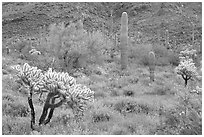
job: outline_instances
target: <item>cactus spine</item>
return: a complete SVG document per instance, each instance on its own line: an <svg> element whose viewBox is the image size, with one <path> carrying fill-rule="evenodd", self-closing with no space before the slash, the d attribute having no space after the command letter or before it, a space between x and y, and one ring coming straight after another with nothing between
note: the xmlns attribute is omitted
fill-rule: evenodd
<svg viewBox="0 0 204 137"><path fill-rule="evenodd" d="M125 12L122 13L121 22L121 39L120 43L121 55L121 68L122 70L127 68L128 59L127 54L128 38L128 14Z"/></svg>
<svg viewBox="0 0 204 137"><path fill-rule="evenodd" d="M150 77L150 81L153 82L154 80L155 64L155 56L154 52L150 51L152 52L149 52L149 67Z"/></svg>

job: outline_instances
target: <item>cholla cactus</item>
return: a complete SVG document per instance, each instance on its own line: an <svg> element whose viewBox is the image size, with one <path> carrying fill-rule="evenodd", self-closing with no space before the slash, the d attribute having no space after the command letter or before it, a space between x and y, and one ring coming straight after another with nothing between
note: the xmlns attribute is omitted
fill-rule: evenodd
<svg viewBox="0 0 204 137"><path fill-rule="evenodd" d="M68 73L60 72L53 71L51 68L47 71L43 73L40 69L37 69L37 67L32 67L25 63L22 67L19 65L12 67L18 71L17 77L18 76L19 77L25 87L27 87L29 93L30 93L28 97L28 102L31 109L31 128L34 129L35 119L35 112L32 100L32 94L37 92L42 94L44 92L48 93L47 96L39 122L39 125L48 123L52 117L55 108L61 106L64 102L68 102L72 101L72 104L74 101L76 105L73 109L73 111L78 110L83 112L84 109L87 103L87 101L92 102L94 98L94 92L85 86L81 85L82 84L77 84L75 78L71 77ZM54 103L56 98L60 98L60 100L58 103ZM48 109L50 109L49 114L48 113Z"/></svg>
<svg viewBox="0 0 204 137"><path fill-rule="evenodd" d="M76 84L74 85L69 88L69 92L66 93L68 98L67 99L67 103L69 104L70 100L72 105L69 106L73 109L73 112L75 116L79 116L81 113L83 116L83 113L86 109L89 102L94 102L94 92L85 86L80 84Z"/></svg>
<svg viewBox="0 0 204 137"><path fill-rule="evenodd" d="M189 80L194 77L198 75L197 70L196 72L197 68L195 67L195 63L193 63L193 59L192 58L196 56L196 50L192 49L188 49L192 47L191 45L187 45L189 46L183 51L181 51L179 55L180 55L180 62L179 66L175 68L177 74L180 75L181 75L185 82L185 88L187 85L188 80Z"/></svg>
<svg viewBox="0 0 204 137"><path fill-rule="evenodd" d="M186 60L190 58L193 58L198 55L196 55L196 50L192 49L191 50L188 48L186 49L185 50L180 52L179 56L181 57L178 57L182 60Z"/></svg>
<svg viewBox="0 0 204 137"><path fill-rule="evenodd" d="M177 74L180 75L181 75L185 82L185 88L187 85L188 80L189 80L195 76L196 76L198 75L196 69L198 69L194 66L196 65L194 64L192 59L190 57L189 59L183 60L182 59L178 67L175 68Z"/></svg>
<svg viewBox="0 0 204 137"><path fill-rule="evenodd" d="M44 75L44 78L43 79L45 83L45 88L50 91L55 92L56 92L56 90L54 91L51 90L58 88L59 89L67 89L71 86L76 84L76 80L67 73L62 72L58 72L54 71L50 68L49 69Z"/></svg>
<svg viewBox="0 0 204 137"><path fill-rule="evenodd" d="M43 86L44 82L43 79L43 75L42 70L38 69L36 68L38 67L31 67L29 64L25 63L22 67L19 65L15 66L14 69L18 71L17 77L18 75L18 77L21 81L23 85L24 86L28 88L29 86L30 90L40 91L38 90Z"/></svg>
<svg viewBox="0 0 204 137"><path fill-rule="evenodd" d="M35 119L35 112L32 99L33 92L41 92L41 90L40 90L43 86L44 84L42 71L36 67L32 67L28 65L30 64L25 63L22 67L19 65L12 67L19 72L18 73L17 75L21 82L23 86L27 88L28 90L29 95L28 96L28 103L31 109L31 129L34 129Z"/></svg>
<svg viewBox="0 0 204 137"><path fill-rule="evenodd" d="M150 51L152 52L149 52L149 66L150 76L150 80L151 82L154 81L154 77L155 67L155 56L154 52Z"/></svg>

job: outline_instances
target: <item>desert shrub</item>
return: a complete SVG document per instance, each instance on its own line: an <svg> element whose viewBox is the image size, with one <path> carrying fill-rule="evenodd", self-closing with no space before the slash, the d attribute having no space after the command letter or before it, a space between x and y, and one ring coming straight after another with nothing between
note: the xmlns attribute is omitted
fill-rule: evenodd
<svg viewBox="0 0 204 137"><path fill-rule="evenodd" d="M108 114L103 112L104 113L100 113L96 114L96 112L93 116L93 122L107 121L109 121L110 117Z"/></svg>
<svg viewBox="0 0 204 137"><path fill-rule="evenodd" d="M154 91L152 91L146 94L157 95L166 95L173 94L175 93L171 92L171 88L168 86L165 85L161 86L155 86L153 90Z"/></svg>
<svg viewBox="0 0 204 137"><path fill-rule="evenodd" d="M148 114L152 112L153 110L154 112L154 108L148 104L147 103L138 101L131 97L127 97L123 98L121 100L117 100L117 103L116 101L113 107L114 109L115 110L119 112L124 115L128 114L129 113L134 113L138 114L139 113Z"/></svg>
<svg viewBox="0 0 204 137"><path fill-rule="evenodd" d="M168 56L169 62L170 64L174 66L178 66L180 62L179 57L179 55L178 54L173 52L169 52Z"/></svg>
<svg viewBox="0 0 204 137"><path fill-rule="evenodd" d="M134 59L134 61L136 61L143 65L145 65L145 66L149 64L148 55L149 53L152 49L152 45L148 44L144 45L137 45L133 47L133 46L129 48L129 56L127 57Z"/></svg>
<svg viewBox="0 0 204 137"><path fill-rule="evenodd" d="M66 125L70 122L73 122L73 120L70 114L66 112L66 114L63 110L61 113L63 114L58 115L54 118L53 119L50 123L50 125L49 123L50 127L56 127L54 126L59 125L68 126Z"/></svg>
<svg viewBox="0 0 204 137"><path fill-rule="evenodd" d="M129 84L128 79L128 77L126 76L120 77L122 76L117 77L119 76L115 76L113 80L110 82L109 82L108 86L112 89L116 88L117 89L121 89Z"/></svg>
<svg viewBox="0 0 204 137"><path fill-rule="evenodd" d="M26 39L18 37L19 36L17 36L12 38L8 40L7 39L7 43L9 47L9 50L10 48L12 52L23 53L24 53L23 50L25 50L29 45L28 41Z"/></svg>
<svg viewBox="0 0 204 137"><path fill-rule="evenodd" d="M154 63L158 66L166 66L170 64L169 61L169 57L168 56L166 57L158 57L156 63Z"/></svg>
<svg viewBox="0 0 204 137"><path fill-rule="evenodd" d="M23 117L16 117L6 116L2 116L2 134L5 135L29 135L31 131L30 127L30 123L29 118Z"/></svg>
<svg viewBox="0 0 204 137"><path fill-rule="evenodd" d="M112 128L110 129L112 134L123 134L134 135L132 134L139 135L147 135L152 134L152 131L155 130L156 126L158 122L158 120L152 117L145 115L135 114L131 114L129 115L124 117L119 120L121 121L116 122Z"/></svg>
<svg viewBox="0 0 204 137"><path fill-rule="evenodd" d="M12 94L7 93L3 93L2 97L2 101L7 101L12 102L16 101L13 99L15 99Z"/></svg>
<svg viewBox="0 0 204 137"><path fill-rule="evenodd" d="M153 50L157 58L160 57L166 57L164 56L168 55L168 51L166 47L162 45L157 44L159 45L154 45L153 48Z"/></svg>
<svg viewBox="0 0 204 137"><path fill-rule="evenodd" d="M87 133L88 128L90 125L91 121L90 117L81 119L80 121L77 121L73 114L68 110L59 109L59 111L56 111L54 116L50 123L45 126L42 127L42 129L41 134L48 135L64 134L62 135L72 134L89 134L91 133ZM89 124L89 126L85 126L88 124ZM86 111L85 115L87 113Z"/></svg>
<svg viewBox="0 0 204 137"><path fill-rule="evenodd" d="M143 66L148 66L149 64L149 59L147 55L143 55L140 60L140 64L145 65Z"/></svg>
<svg viewBox="0 0 204 137"><path fill-rule="evenodd" d="M68 128L62 125L56 125L53 127L49 127L51 126L47 125L43 127L42 130L41 132L40 130L40 134L43 135L68 135L69 134L70 135L71 134L70 130L66 129Z"/></svg>
<svg viewBox="0 0 204 137"><path fill-rule="evenodd" d="M107 107L102 104L101 104L97 103L99 104L94 105L94 107L91 111L91 118L94 123L102 122L111 121L113 120L115 116L114 114L116 114L111 108Z"/></svg>
<svg viewBox="0 0 204 137"><path fill-rule="evenodd" d="M54 55L55 58L58 59L64 60L64 68L68 67L72 69L76 67L86 67L87 62L89 64L95 63L99 64L103 62L104 50L109 50L112 45L110 42L106 44L103 34L99 31L95 31L91 33L90 33L83 29L83 27L78 27L79 23L73 23L66 27L63 23L59 23L61 24L51 24L49 28L48 47L49 54Z"/></svg>
<svg viewBox="0 0 204 137"><path fill-rule="evenodd" d="M16 92L16 90L17 92L20 87L19 84L15 82L15 77L11 76L13 75L9 75L4 77L3 75L2 80L2 88L7 91L8 90L12 90Z"/></svg>
<svg viewBox="0 0 204 137"><path fill-rule="evenodd" d="M112 127L114 124L115 123L119 121L123 116L121 114L114 110L104 102L105 98L104 100L96 100L94 104L90 109L89 111L86 111L84 116L82 124L79 124L85 129L90 131L90 133L95 134L109 134L108 132ZM110 101L108 98L107 101Z"/></svg>
<svg viewBox="0 0 204 137"><path fill-rule="evenodd" d="M202 133L202 120L201 115L200 115L193 109L189 110L189 111L187 114L187 116L184 116L183 110L182 112L180 108L175 108L175 109L167 111L165 115L166 117L166 118L164 122L164 126L160 129L159 129L160 134L164 134L173 135L177 134L182 135L201 135Z"/></svg>
<svg viewBox="0 0 204 137"><path fill-rule="evenodd" d="M7 115L15 117L27 117L29 113L29 109L28 106L24 106L26 105L19 102L18 103L16 102L10 102L4 101L2 105L3 109L2 107L2 111L4 115Z"/></svg>
<svg viewBox="0 0 204 137"><path fill-rule="evenodd" d="M168 55L169 53L167 49L165 49L167 48L161 45L154 45L153 48L154 54L155 52L156 62L155 61L156 65L160 66L164 66L169 65L169 59Z"/></svg>
<svg viewBox="0 0 204 137"><path fill-rule="evenodd" d="M168 110L165 111L164 114L166 118L165 117L164 125L160 128L159 129L160 134L171 134L176 135L174 134L185 135L201 135L202 133L202 117L201 113L202 111L201 96L199 95L192 95L195 93L188 93L185 88L185 94L184 96L181 92L180 95L178 97L178 104L175 108Z"/></svg>

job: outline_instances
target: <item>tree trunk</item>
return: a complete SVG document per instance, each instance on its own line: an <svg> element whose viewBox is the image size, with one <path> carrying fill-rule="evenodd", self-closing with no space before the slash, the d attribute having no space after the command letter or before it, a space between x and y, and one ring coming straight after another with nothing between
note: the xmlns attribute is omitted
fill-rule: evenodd
<svg viewBox="0 0 204 137"><path fill-rule="evenodd" d="M189 80L185 79L184 78L185 82L185 87L187 87L187 81Z"/></svg>
<svg viewBox="0 0 204 137"><path fill-rule="evenodd" d="M47 115L49 107L49 103L51 98L53 95L53 93L48 93L47 98L44 105L43 110L43 111L39 120L39 125L43 124Z"/></svg>
<svg viewBox="0 0 204 137"><path fill-rule="evenodd" d="M48 113L48 118L46 119L44 123L45 125L50 122L51 119L53 115L54 111L55 108L51 108L49 114ZM53 97L51 100L51 104L54 104L55 103L55 99L57 98Z"/></svg>
<svg viewBox="0 0 204 137"><path fill-rule="evenodd" d="M30 94L28 98L28 103L31 109L31 129L35 130L34 129L34 127L33 127L35 123L35 112L32 99L32 92L30 92Z"/></svg>
<svg viewBox="0 0 204 137"><path fill-rule="evenodd" d="M53 115L54 111L54 109L62 105L65 100L65 98L60 101L59 102L55 104L55 99L60 97L61 96L55 93L49 93L46 100L43 110L42 114L39 121L39 125L43 124L45 125L50 122L51 119ZM51 104L50 102L51 99ZM49 115L48 113L49 110ZM46 118L47 116L47 120Z"/></svg>

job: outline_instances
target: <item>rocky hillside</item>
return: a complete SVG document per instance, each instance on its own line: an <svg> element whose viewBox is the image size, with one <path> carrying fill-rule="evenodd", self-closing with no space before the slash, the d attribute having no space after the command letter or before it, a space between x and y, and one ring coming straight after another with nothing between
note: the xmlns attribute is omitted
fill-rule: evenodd
<svg viewBox="0 0 204 137"><path fill-rule="evenodd" d="M94 2L88 3L89 2L76 3L72 2L68 3L42 3L24 2L20 3L4 2L2 5L2 14L3 38L9 38L18 35L32 35L39 32L46 31L48 26L53 23L64 22L67 24L83 19L84 27L87 31L97 30L99 29L109 36L118 32L119 30L121 13L125 10L128 14L129 18L129 36L135 39L141 35L143 38L143 42L157 42L158 36L161 41L163 41L166 29L169 33L170 43L173 43L174 39L176 39L177 43L185 43L191 41L192 29L194 24L195 36L195 41L201 42L202 14L202 3L143 3L139 2L135 3L123 3L119 2L115 3Z"/></svg>

